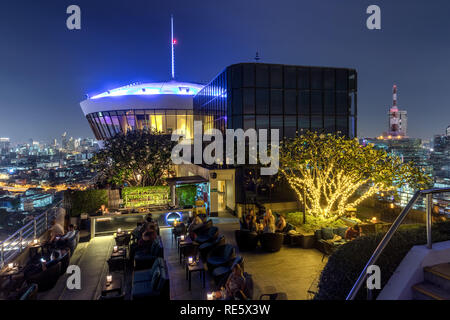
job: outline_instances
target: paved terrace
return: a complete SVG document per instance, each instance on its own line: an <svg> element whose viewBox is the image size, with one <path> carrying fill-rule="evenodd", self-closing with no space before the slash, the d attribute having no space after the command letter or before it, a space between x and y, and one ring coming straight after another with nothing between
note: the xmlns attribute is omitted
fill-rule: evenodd
<svg viewBox="0 0 450 320"><path fill-rule="evenodd" d="M244 268L246 272L252 275L254 286L254 299L258 299L261 293L267 293L282 292L286 293L289 300L303 300L312 298L307 290L316 282L327 260L322 261L322 254L314 249L303 249L295 247L283 246L279 252L273 253L266 253L259 249L253 252L247 252L239 253L234 238L234 231L240 227L236 218L230 217L213 218L215 224L219 229L219 233L225 236L227 243L233 244L236 248L237 253L244 257ZM89 243L80 243L71 259L71 264L76 264L80 266L82 275L82 290L69 290L65 287L67 275L61 276L57 284L52 290L39 294L38 299L65 300L88 300L97 299L100 294L108 269L107 262L114 244L113 236L95 237ZM192 279L192 290L188 291L188 282L185 277L185 270L179 263L179 258L176 245L172 244L171 229L161 229L161 236L164 244L165 258L169 269L171 292L171 300L204 300L207 293L215 289L214 281L206 275L206 288L202 288L201 281L198 273L194 273ZM130 298L131 284L131 274L127 273L125 277L125 295L126 299Z"/></svg>

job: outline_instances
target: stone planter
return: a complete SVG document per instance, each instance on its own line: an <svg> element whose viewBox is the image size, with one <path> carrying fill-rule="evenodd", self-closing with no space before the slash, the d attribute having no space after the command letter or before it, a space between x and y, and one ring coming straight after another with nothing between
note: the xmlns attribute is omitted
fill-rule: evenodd
<svg viewBox="0 0 450 320"><path fill-rule="evenodd" d="M303 235L302 233L301 246L301 247L305 249L309 249L314 248L315 244L315 237L314 233L304 233Z"/></svg>

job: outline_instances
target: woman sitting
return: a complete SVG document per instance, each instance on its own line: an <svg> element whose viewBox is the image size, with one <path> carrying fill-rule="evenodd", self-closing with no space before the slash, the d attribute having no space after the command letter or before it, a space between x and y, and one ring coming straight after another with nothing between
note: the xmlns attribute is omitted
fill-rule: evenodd
<svg viewBox="0 0 450 320"><path fill-rule="evenodd" d="M191 239L194 240L195 236L194 230L195 230L204 223L197 213L194 213L193 221L190 223L188 228L187 231Z"/></svg>
<svg viewBox="0 0 450 320"><path fill-rule="evenodd" d="M265 233L276 233L275 218L272 213L271 209L269 209L266 213L266 214L263 220L263 227L262 232Z"/></svg>
<svg viewBox="0 0 450 320"><path fill-rule="evenodd" d="M276 231L281 233L285 231L287 224L285 218L281 215L280 215L276 224Z"/></svg>
<svg viewBox="0 0 450 320"><path fill-rule="evenodd" d="M242 269L239 264L236 264L232 267L232 271L226 282L225 287L222 287L220 291L215 292L215 299L230 300L243 299L247 299L247 298L244 292L246 288L246 280L243 273Z"/></svg>
<svg viewBox="0 0 450 320"><path fill-rule="evenodd" d="M346 230L345 237L346 240L353 240L360 236L361 236L361 229L359 225L357 224L356 224L352 227L350 227Z"/></svg>

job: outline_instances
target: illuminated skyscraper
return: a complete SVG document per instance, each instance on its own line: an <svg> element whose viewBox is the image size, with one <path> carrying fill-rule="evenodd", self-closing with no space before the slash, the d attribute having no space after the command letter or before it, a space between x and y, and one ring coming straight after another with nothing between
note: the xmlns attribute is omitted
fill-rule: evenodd
<svg viewBox="0 0 450 320"><path fill-rule="evenodd" d="M397 87L395 84L393 87L393 104L389 111L389 129L386 135L391 137L402 138L407 137L407 111L403 110L399 110L397 104Z"/></svg>

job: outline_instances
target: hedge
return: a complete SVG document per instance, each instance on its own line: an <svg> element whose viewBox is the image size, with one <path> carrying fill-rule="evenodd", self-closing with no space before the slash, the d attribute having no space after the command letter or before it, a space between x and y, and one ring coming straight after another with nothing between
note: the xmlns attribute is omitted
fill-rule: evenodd
<svg viewBox="0 0 450 320"><path fill-rule="evenodd" d="M64 195L69 197L69 201L71 204L71 217L78 217L82 213L92 213L96 211L103 205L108 206L108 190L84 190L82 191L66 191Z"/></svg>
<svg viewBox="0 0 450 320"><path fill-rule="evenodd" d="M180 186L176 188L176 194L178 201L179 206L183 207L188 206L194 206L197 193L197 186L195 185L183 185L185 186Z"/></svg>
<svg viewBox="0 0 450 320"><path fill-rule="evenodd" d="M147 187L129 187L123 188L122 193L123 202L125 207L130 208L134 208L146 206L157 205L164 205L170 203L170 186L149 186Z"/></svg>
<svg viewBox="0 0 450 320"><path fill-rule="evenodd" d="M315 300L344 300L348 294L365 265L384 235L385 234L379 233L358 238L339 247L330 257L321 275ZM412 227L406 225L396 232L376 263L381 268L381 280L382 288L384 287L400 263L413 246L426 244L426 230L424 225ZM432 233L433 242L438 242L450 240L450 221L433 224ZM365 299L366 295L366 290L362 286L357 299ZM380 292L374 292L375 298Z"/></svg>

